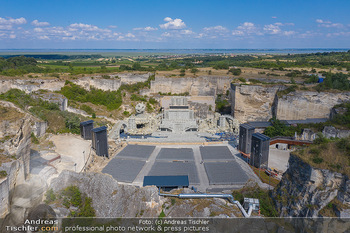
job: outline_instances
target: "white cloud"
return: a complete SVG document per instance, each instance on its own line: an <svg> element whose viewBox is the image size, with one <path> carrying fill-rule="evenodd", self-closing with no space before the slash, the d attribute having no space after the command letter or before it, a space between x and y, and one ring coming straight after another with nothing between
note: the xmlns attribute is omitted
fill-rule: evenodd
<svg viewBox="0 0 350 233"><path fill-rule="evenodd" d="M275 22L277 23L266 25L265 25L263 29L267 34L278 35L276 34L288 36L292 35L296 33L295 31L284 31L280 28L283 26L294 26L294 23L285 23Z"/></svg>
<svg viewBox="0 0 350 233"><path fill-rule="evenodd" d="M9 38L13 39L17 37L16 36L15 34L10 34Z"/></svg>
<svg viewBox="0 0 350 233"><path fill-rule="evenodd" d="M286 36L288 36L296 34L296 32L294 31L283 31L282 34Z"/></svg>
<svg viewBox="0 0 350 233"><path fill-rule="evenodd" d="M0 24L3 25L18 25L25 24L27 23L26 19L22 17L20 18L15 19L11 18L7 19L3 18L0 17Z"/></svg>
<svg viewBox="0 0 350 233"><path fill-rule="evenodd" d="M88 31L105 32L111 32L111 30L109 29L102 29L94 25L79 23L76 23L69 25L69 29L70 28L74 30L75 29L79 29L84 31Z"/></svg>
<svg viewBox="0 0 350 233"><path fill-rule="evenodd" d="M169 32L165 32L160 36L167 37L171 37L171 34Z"/></svg>
<svg viewBox="0 0 350 233"><path fill-rule="evenodd" d="M327 24L332 22L329 21L325 21L321 19L316 19L316 22L321 24L326 23Z"/></svg>
<svg viewBox="0 0 350 233"><path fill-rule="evenodd" d="M319 27L332 28L340 28L344 27L344 25L340 23L333 23L330 21L325 21L321 19L316 19L316 22L320 25L318 25Z"/></svg>
<svg viewBox="0 0 350 233"><path fill-rule="evenodd" d="M41 28L34 28L34 32L42 32L45 31Z"/></svg>
<svg viewBox="0 0 350 233"><path fill-rule="evenodd" d="M232 32L232 35L239 35L237 36L250 35L254 34L257 35L262 35L262 34L258 28L253 24L255 23L248 22L244 22L244 23L237 27L237 29Z"/></svg>
<svg viewBox="0 0 350 233"><path fill-rule="evenodd" d="M148 26L143 28L141 27L137 28L133 28L133 30L146 31L155 31L159 29L157 28L155 28Z"/></svg>
<svg viewBox="0 0 350 233"><path fill-rule="evenodd" d="M168 17L167 17L163 19L165 20L164 21L168 22L172 21L172 18Z"/></svg>
<svg viewBox="0 0 350 233"><path fill-rule="evenodd" d="M162 24L159 25L161 29L182 29L186 27L186 24L180 19L173 19L169 17L165 17L167 18L164 18L164 21L168 23Z"/></svg>
<svg viewBox="0 0 350 233"><path fill-rule="evenodd" d="M12 25L0 25L0 30L12 30Z"/></svg>
<svg viewBox="0 0 350 233"><path fill-rule="evenodd" d="M271 25L265 25L264 27L264 31L268 33L269 34L277 34L281 33L281 30L279 26L275 24L276 25L272 24L269 24Z"/></svg>
<svg viewBox="0 0 350 233"><path fill-rule="evenodd" d="M136 36L131 33L127 33L125 36L125 37L130 38L136 38L134 37Z"/></svg>
<svg viewBox="0 0 350 233"><path fill-rule="evenodd" d="M332 23L330 24L323 24L319 25L319 26L327 28L342 28L343 26L343 24L339 23Z"/></svg>
<svg viewBox="0 0 350 233"><path fill-rule="evenodd" d="M227 32L228 30L227 28L220 25L212 27L206 27L202 29L205 31L212 31L223 32Z"/></svg>
<svg viewBox="0 0 350 233"><path fill-rule="evenodd" d="M47 36L39 36L38 38L42 40L49 40L49 37Z"/></svg>
<svg viewBox="0 0 350 233"><path fill-rule="evenodd" d="M108 28L111 28L114 29L118 27L115 25L109 25Z"/></svg>
<svg viewBox="0 0 350 233"><path fill-rule="evenodd" d="M38 20L34 20L34 22L33 20L31 24L37 27L42 27L51 25L47 22L39 22Z"/></svg>
<svg viewBox="0 0 350 233"><path fill-rule="evenodd" d="M195 33L191 30L181 30L181 32L180 33L184 35L191 35Z"/></svg>

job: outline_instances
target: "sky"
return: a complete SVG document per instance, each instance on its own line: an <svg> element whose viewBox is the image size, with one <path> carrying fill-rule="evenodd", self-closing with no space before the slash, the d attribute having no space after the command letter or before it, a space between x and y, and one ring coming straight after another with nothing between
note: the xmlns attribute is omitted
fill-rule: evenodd
<svg viewBox="0 0 350 233"><path fill-rule="evenodd" d="M127 1L111 0L0 0L0 49L254 49L277 48L350 48L350 0L218 0L214 1L210 0L131 0Z"/></svg>

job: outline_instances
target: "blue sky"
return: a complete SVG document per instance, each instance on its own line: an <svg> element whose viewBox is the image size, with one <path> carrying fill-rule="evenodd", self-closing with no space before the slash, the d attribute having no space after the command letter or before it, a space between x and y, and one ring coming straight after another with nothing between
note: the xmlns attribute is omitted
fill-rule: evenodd
<svg viewBox="0 0 350 233"><path fill-rule="evenodd" d="M176 49L187 48L225 48L229 49L242 48L350 48L350 0L321 0L253 0L229 1L221 0L213 1L181 0L163 1L147 0L132 0L126 1L108 0L0 0L0 49L82 49L86 48L113 49L123 49L172 48Z"/></svg>

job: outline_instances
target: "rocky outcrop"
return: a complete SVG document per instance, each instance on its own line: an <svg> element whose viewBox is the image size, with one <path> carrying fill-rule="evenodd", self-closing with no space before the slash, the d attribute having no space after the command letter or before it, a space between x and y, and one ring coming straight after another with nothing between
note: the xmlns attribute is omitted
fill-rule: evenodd
<svg viewBox="0 0 350 233"><path fill-rule="evenodd" d="M5 137L0 144L1 153L8 158L12 158L7 162L0 164L0 171L6 171L7 176L0 181L0 198L1 202L0 209L0 217L6 216L9 212L11 199L11 193L14 189L15 186L23 182L28 178L30 166L30 149L31 137L30 139L31 131L31 119L29 115L22 112L18 109L10 109L18 112L23 117L19 118L15 114L13 119L9 118L4 119L1 121L0 130L2 137ZM12 103L1 102L1 106L11 107Z"/></svg>
<svg viewBox="0 0 350 233"><path fill-rule="evenodd" d="M299 91L292 92L281 96L278 92L286 89L286 86L280 85L271 86L251 85L247 85L231 84L230 92L231 108L232 115L241 122L256 121L266 121L273 117L275 117L280 120L303 120L315 118L329 118L332 108L336 105L350 100L350 92L336 93L321 92Z"/></svg>
<svg viewBox="0 0 350 233"><path fill-rule="evenodd" d="M165 77L156 77L154 81L151 81L151 86L150 93L167 93L178 94L187 92L193 96L215 96L219 93L223 93L229 89L232 78L228 77L216 77L203 76L199 77L194 77L196 78L188 77L179 78Z"/></svg>
<svg viewBox="0 0 350 233"><path fill-rule="evenodd" d="M332 201L336 199L343 205L343 209L338 211L339 217L344 215L350 208L350 181L348 177L342 174L323 169L315 168L304 162L292 153L289 160L289 167L283 175L282 180L274 191L272 195L275 200L276 207L280 213L281 217L318 217L320 210L327 206ZM344 208L345 205L349 208Z"/></svg>
<svg viewBox="0 0 350 233"><path fill-rule="evenodd" d="M114 179L111 176L97 173L78 173L67 171L63 171L58 178L52 179L51 187L53 191L58 192L70 185L75 185L93 201L93 208L95 209L97 217L133 217L142 215L142 217L155 217L159 215L162 210L162 206L164 201L158 194L158 190L155 186L142 188L134 186L117 184L119 183Z"/></svg>
<svg viewBox="0 0 350 233"><path fill-rule="evenodd" d="M350 136L350 130L344 130L338 129L332 126L325 126L322 132L323 135L327 138L345 138Z"/></svg>
<svg viewBox="0 0 350 233"><path fill-rule="evenodd" d="M121 85L121 80L119 79L112 78L108 79L86 77L75 80L72 82L80 86L81 86L87 90L90 90L91 86L92 87L106 91L117 91Z"/></svg>
<svg viewBox="0 0 350 233"><path fill-rule="evenodd" d="M97 76L85 77L73 80L72 81L88 90L92 87L106 91L108 90L113 91L117 91L122 84L130 84L138 82L144 82L148 79L151 74L150 73L144 74L122 73L124 74L110 75L110 78L104 78L101 76ZM58 79L53 80L39 79L29 79L27 80L17 79L14 80L4 80L0 81L0 93L4 93L11 89L18 89L23 91L27 93L31 93L40 90L46 90L54 92L59 91L63 88L66 82Z"/></svg>
<svg viewBox="0 0 350 233"><path fill-rule="evenodd" d="M234 118L241 122L254 121L266 121L273 117L274 103L277 91L283 89L283 86L271 86L249 85L239 85L231 84L230 94L231 104L231 112Z"/></svg>
<svg viewBox="0 0 350 233"><path fill-rule="evenodd" d="M292 92L277 99L276 112L276 117L281 120L304 120L308 118L329 118L331 110L333 106L350 100L350 92L340 93L317 92L303 91L295 91L297 92Z"/></svg>
<svg viewBox="0 0 350 233"><path fill-rule="evenodd" d="M0 83L1 83L0 88L0 93L2 93L6 92L11 89L18 89L23 91L27 93L31 93L32 92L37 91L40 89L51 91L59 91L63 87L65 83L64 81L56 80L51 80L35 79L25 80L17 79L15 80L2 80Z"/></svg>

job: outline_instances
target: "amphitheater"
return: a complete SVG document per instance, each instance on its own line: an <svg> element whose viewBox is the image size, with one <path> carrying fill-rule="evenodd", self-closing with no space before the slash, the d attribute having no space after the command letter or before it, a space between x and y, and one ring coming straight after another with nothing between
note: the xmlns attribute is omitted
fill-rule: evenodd
<svg viewBox="0 0 350 233"><path fill-rule="evenodd" d="M120 183L142 186L145 176L188 176L190 186L204 192L228 190L240 188L245 185L248 180L254 180L259 183L259 179L245 162L241 159L237 150L227 141L221 140L220 133L225 132L236 136L239 123L230 116L215 114L210 118L199 120L195 115L194 110L190 109L186 97L172 97L168 104L167 108L163 109L162 113L157 115L145 114L145 105L139 104L135 107L136 115L130 117L123 122L117 123L108 136L114 140L127 142L127 146L114 157L102 171L111 175ZM119 133L124 132L124 137Z"/></svg>

